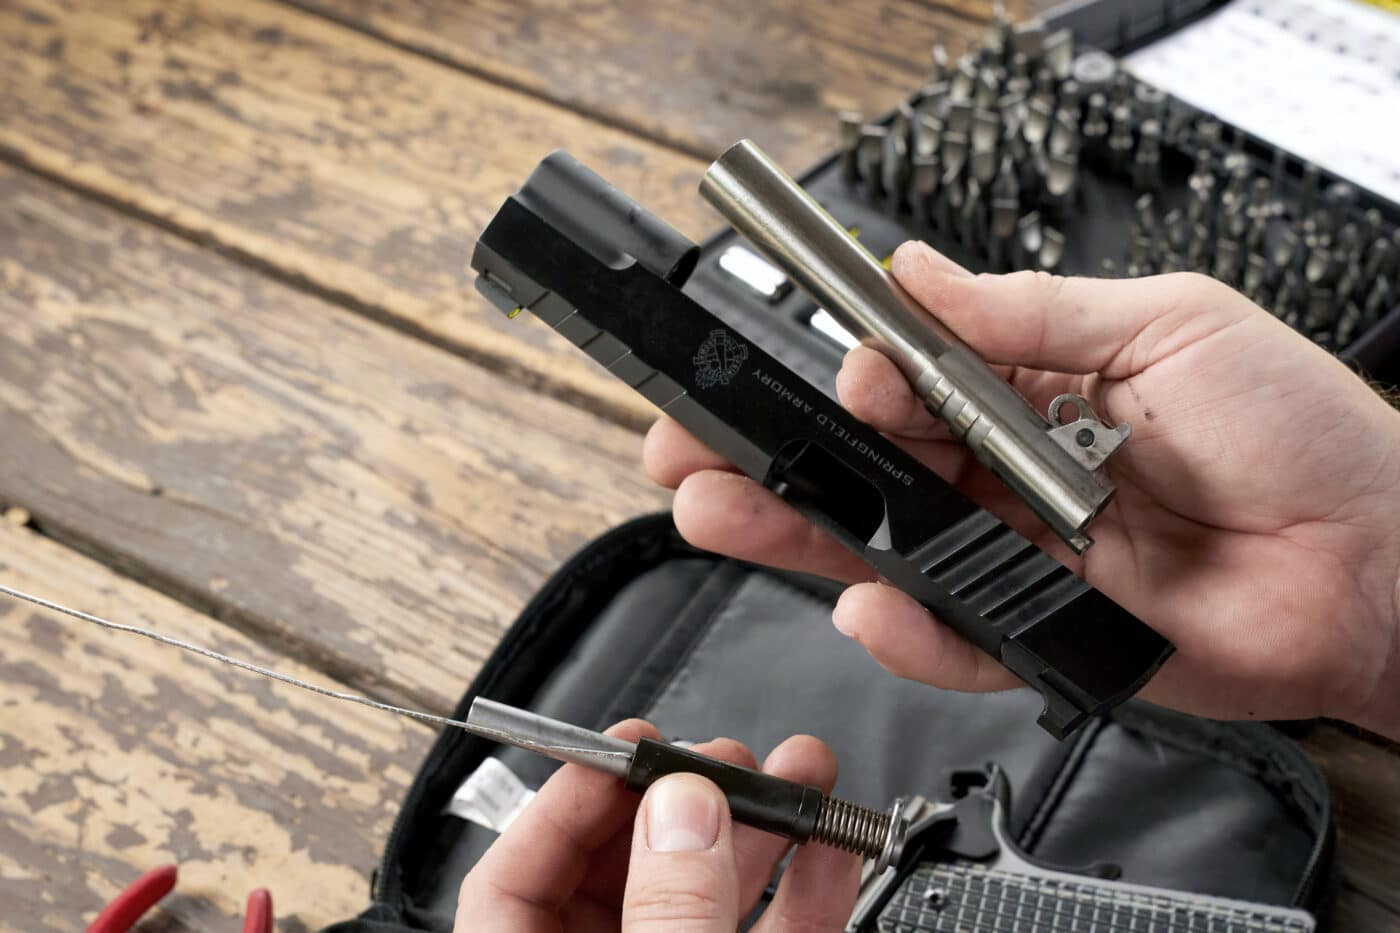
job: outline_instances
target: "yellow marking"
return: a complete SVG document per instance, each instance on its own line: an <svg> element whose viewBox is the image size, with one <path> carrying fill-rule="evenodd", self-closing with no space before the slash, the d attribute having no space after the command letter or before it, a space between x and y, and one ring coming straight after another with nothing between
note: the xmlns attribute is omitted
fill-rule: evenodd
<svg viewBox="0 0 1400 933"><path fill-rule="evenodd" d="M861 229L857 226L852 226L847 229L848 234L854 239L859 239Z"/></svg>
<svg viewBox="0 0 1400 933"><path fill-rule="evenodd" d="M520 306L518 306L508 313L508 319L513 319L519 315L524 309Z"/></svg>
<svg viewBox="0 0 1400 933"><path fill-rule="evenodd" d="M881 266L887 271L892 268L892 264L893 252L885 257L880 262Z"/></svg>

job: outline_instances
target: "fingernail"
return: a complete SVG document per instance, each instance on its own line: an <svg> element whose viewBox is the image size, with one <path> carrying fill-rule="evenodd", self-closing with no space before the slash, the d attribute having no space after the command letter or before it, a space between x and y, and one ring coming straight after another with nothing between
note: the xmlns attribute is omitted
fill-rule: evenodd
<svg viewBox="0 0 1400 933"><path fill-rule="evenodd" d="M672 775L660 780L649 789L646 795L647 845L654 852L689 852L705 850L714 845L719 834L721 794L708 780L691 775Z"/></svg>
<svg viewBox="0 0 1400 933"><path fill-rule="evenodd" d="M832 621L834 626L840 633L849 638L853 638L856 621L856 612L845 607L846 601L839 598L832 612Z"/></svg>

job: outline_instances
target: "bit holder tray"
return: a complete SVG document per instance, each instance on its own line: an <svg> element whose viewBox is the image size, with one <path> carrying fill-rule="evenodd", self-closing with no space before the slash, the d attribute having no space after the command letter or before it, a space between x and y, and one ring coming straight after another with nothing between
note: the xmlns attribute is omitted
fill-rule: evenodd
<svg viewBox="0 0 1400 933"><path fill-rule="evenodd" d="M843 145L800 178L805 188L881 259L907 238L922 239L975 272L1035 267L1075 275L1136 275L1195 269L1224 280L1374 379L1400 382L1400 206L1131 77L1112 57L1139 49L1224 6L1226 0L1090 0L1065 5L1028 24L993 23L987 43L955 62L941 60L936 46L931 80L884 118L867 123L843 114ZM803 294L752 266L743 241L728 229L708 241L686 291L829 395L845 348L822 324L819 309Z"/></svg>

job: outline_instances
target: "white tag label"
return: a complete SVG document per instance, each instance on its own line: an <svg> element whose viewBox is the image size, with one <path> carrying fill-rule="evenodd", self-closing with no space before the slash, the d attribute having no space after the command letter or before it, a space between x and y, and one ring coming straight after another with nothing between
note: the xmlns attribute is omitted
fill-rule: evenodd
<svg viewBox="0 0 1400 933"><path fill-rule="evenodd" d="M486 759L459 787L445 808L444 812L472 822L498 833L503 833L535 795L506 765L494 757Z"/></svg>

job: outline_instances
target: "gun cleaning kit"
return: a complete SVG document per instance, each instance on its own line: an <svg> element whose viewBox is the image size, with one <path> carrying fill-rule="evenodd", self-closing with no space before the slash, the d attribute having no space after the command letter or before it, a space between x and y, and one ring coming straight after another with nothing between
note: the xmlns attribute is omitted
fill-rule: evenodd
<svg viewBox="0 0 1400 933"><path fill-rule="evenodd" d="M451 931L461 879L561 762L602 770L638 792L666 773L703 773L725 791L736 820L805 844L838 846L868 860L850 933L942 931L1308 931L1322 928L1335 878L1330 800L1324 776L1291 739L1266 724L1214 722L1168 712L1130 699L1172 653L1167 640L838 405L833 381L845 348L863 342L889 355L929 410L1075 554L1093 547L1092 524L1115 492L1105 466L1131 439L1131 425L1105 423L1080 396L1066 395L1037 412L952 332L911 300L888 273L887 257L901 241L922 238L976 272L1028 268L1103 276L1198 269L1235 285L1311 339L1377 375L1400 353L1400 211L1394 203L1136 78L1121 59L1228 5L1215 0L1089 0L1014 26L998 15L983 45L954 62L935 46L929 81L881 120L841 114L839 148L797 182L749 140L734 144L706 172L699 191L731 227L699 247L564 152L549 154L484 229L471 259L478 289L508 316L538 318L821 527L1032 689L971 696L895 679L828 624L838 584L721 558L688 546L665 514L635 520L603 535L564 565L525 608L450 717L408 710L322 687L0 586L1 592L89 622L148 637L305 688L443 726L390 834L367 911L334 931ZM818 734L842 761L839 796L708 758L683 746L722 735L768 750L792 733ZM653 721L670 740L624 742L598 730L633 715Z"/></svg>

